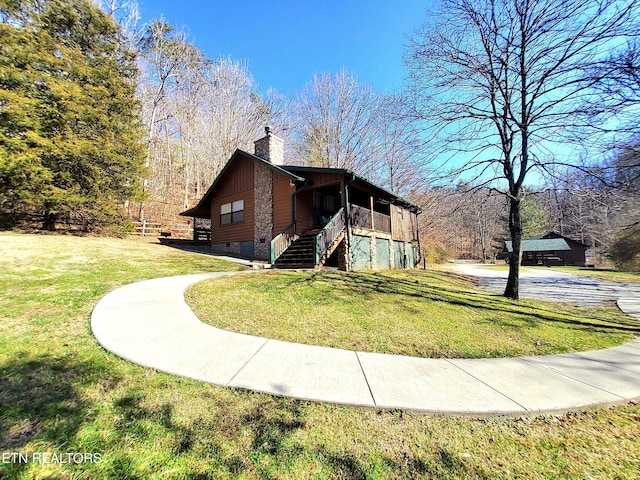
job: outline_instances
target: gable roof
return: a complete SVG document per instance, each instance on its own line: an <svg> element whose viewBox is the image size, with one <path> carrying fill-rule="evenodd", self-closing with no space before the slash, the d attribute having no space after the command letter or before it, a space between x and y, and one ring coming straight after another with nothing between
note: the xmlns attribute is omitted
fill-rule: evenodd
<svg viewBox="0 0 640 480"><path fill-rule="evenodd" d="M211 198L216 187L219 183L228 169L229 169L236 159L242 156L246 157L288 178L295 183L304 183L305 179L290 172L255 155L239 149L236 150L216 178L205 194L195 207L180 213L181 216L189 216L199 218L210 218Z"/></svg>
<svg viewBox="0 0 640 480"><path fill-rule="evenodd" d="M422 211L420 207L403 198L396 195L380 186L369 181L365 178L348 169L295 166L278 166L262 158L239 149L236 150L216 178L205 194L195 207L180 213L181 216L189 216L199 218L210 218L211 198L217 186L226 172L232 165L238 157L243 156L269 168L277 173L286 177L296 184L303 184L309 182L304 176L305 173L334 173L351 176L353 179L365 184L373 189L382 193L396 203L418 213Z"/></svg>
<svg viewBox="0 0 640 480"><path fill-rule="evenodd" d="M524 252L559 251L569 251L571 249L567 243L563 238L554 238L552 239L535 239L523 240L522 243L521 250ZM505 245L509 253L513 251L512 241L505 241Z"/></svg>
<svg viewBox="0 0 640 480"><path fill-rule="evenodd" d="M554 231L551 231L539 237L545 239L560 238L564 239L568 244L576 246L578 245L585 248L589 248L587 247L589 246L584 243L566 236L560 234Z"/></svg>

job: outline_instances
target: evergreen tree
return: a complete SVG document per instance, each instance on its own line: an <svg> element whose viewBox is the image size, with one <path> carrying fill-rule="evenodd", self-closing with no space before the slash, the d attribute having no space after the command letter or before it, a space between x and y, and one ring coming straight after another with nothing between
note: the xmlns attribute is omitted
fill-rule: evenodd
<svg viewBox="0 0 640 480"><path fill-rule="evenodd" d="M110 17L86 0L46 0L31 8L24 3L7 0L0 0L0 36L3 40L0 52L0 212L37 212L44 215L43 228L54 229L56 220L63 214L73 214L82 218L88 228L110 224L119 221L118 207L138 193L143 166L144 152L138 116L138 104L134 98L136 72L134 55L119 41L118 28Z"/></svg>
<svg viewBox="0 0 640 480"><path fill-rule="evenodd" d="M535 192L525 188L525 193L521 202L521 219L523 230L523 239L527 239L548 233L552 229L551 222L547 213L541 204Z"/></svg>

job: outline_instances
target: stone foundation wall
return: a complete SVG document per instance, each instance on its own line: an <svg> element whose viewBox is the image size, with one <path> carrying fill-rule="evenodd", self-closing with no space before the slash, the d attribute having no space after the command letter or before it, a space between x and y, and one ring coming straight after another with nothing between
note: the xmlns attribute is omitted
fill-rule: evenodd
<svg viewBox="0 0 640 480"><path fill-rule="evenodd" d="M233 242L229 244L224 243L222 244L211 244L211 249L217 252L228 253L239 255L240 253L240 246L239 242Z"/></svg>
<svg viewBox="0 0 640 480"><path fill-rule="evenodd" d="M336 253L338 265L339 270L347 271L348 267L346 247L346 237L336 248Z"/></svg>
<svg viewBox="0 0 640 480"><path fill-rule="evenodd" d="M377 268L377 245L376 238L373 234L369 239L370 245L370 261L371 269L376 270Z"/></svg>

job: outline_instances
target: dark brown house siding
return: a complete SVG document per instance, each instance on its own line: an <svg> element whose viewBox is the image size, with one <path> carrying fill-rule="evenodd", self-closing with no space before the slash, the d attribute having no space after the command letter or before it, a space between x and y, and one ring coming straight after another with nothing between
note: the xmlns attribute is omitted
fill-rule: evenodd
<svg viewBox="0 0 640 480"><path fill-rule="evenodd" d="M571 251L565 253L565 262L570 265L582 266L586 265L586 251L587 247L582 243L565 238L565 240L571 248Z"/></svg>
<svg viewBox="0 0 640 480"><path fill-rule="evenodd" d="M225 172L224 176L220 181L212 198L211 208L212 226L212 244L232 242L254 241L254 161L246 158L239 158L231 168ZM220 226L220 208L223 204L232 202L237 200L244 200L244 221Z"/></svg>
<svg viewBox="0 0 640 480"><path fill-rule="evenodd" d="M342 182L344 175L340 173L331 173L319 172L306 175L313 183L313 189L315 189L334 184L337 184Z"/></svg>
<svg viewBox="0 0 640 480"><path fill-rule="evenodd" d="M298 233L302 233L312 228L313 226L313 194L311 190L307 189L297 194L295 199L296 203L296 227Z"/></svg>
<svg viewBox="0 0 640 480"><path fill-rule="evenodd" d="M295 187L288 178L274 172L273 179L273 215L274 227L273 232L274 236L280 234L285 228L291 224L292 220L292 195L295 191Z"/></svg>

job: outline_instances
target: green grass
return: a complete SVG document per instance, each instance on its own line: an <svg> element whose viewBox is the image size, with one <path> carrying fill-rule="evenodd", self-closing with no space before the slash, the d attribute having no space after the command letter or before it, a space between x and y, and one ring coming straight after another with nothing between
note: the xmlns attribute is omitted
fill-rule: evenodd
<svg viewBox="0 0 640 480"><path fill-rule="evenodd" d="M203 256L192 255L160 245L130 240L0 234L0 456L15 453L101 453L101 463L66 464L0 463L0 479L81 479L330 478L483 478L637 478L640 474L640 405L633 403L563 415L532 418L447 418L396 411L376 411L305 402L213 386L139 367L102 350L89 332L90 311L104 293L122 284L156 276L234 268Z"/></svg>
<svg viewBox="0 0 640 480"><path fill-rule="evenodd" d="M551 354L611 347L630 340L640 332L640 321L623 314L615 305L599 308L578 308L566 305L525 300L515 303L501 296L476 290L470 280L452 273L435 270L395 271L370 273L316 272L312 273L272 272L247 278L230 277L203 282L189 288L185 297L199 319L218 327L242 333L295 342L328 346L353 350L427 357L472 358Z"/></svg>

